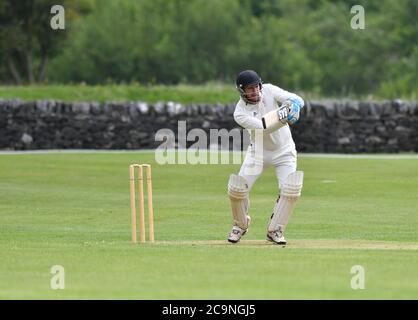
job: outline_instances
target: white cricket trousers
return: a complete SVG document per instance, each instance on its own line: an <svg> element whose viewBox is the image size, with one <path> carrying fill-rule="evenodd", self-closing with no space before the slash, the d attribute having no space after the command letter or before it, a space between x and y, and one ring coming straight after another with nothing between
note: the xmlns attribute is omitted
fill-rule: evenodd
<svg viewBox="0 0 418 320"><path fill-rule="evenodd" d="M262 155L261 153L256 154L253 148L249 145L246 155L238 174L246 179L250 190L263 171L269 167L274 165L279 189L281 187L289 174L296 171L297 163L297 153L293 144L291 146L277 150L271 150L263 149Z"/></svg>

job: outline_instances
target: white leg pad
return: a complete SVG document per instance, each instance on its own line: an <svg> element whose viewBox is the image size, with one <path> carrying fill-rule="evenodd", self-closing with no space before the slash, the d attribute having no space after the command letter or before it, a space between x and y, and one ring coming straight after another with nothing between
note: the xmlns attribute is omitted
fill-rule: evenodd
<svg viewBox="0 0 418 320"><path fill-rule="evenodd" d="M280 228L283 232L288 222L289 218L293 212L296 202L300 197L303 184L303 171L297 171L288 175L281 189L280 197L276 203L273 210L273 214L270 222L268 226L268 231L271 232Z"/></svg>
<svg viewBox="0 0 418 320"><path fill-rule="evenodd" d="M232 213L234 224L244 230L248 229L248 221L247 216L249 208L249 197L248 199L249 192L249 188L248 183L244 177L238 175L232 174L230 177L228 185L228 193L230 200Z"/></svg>

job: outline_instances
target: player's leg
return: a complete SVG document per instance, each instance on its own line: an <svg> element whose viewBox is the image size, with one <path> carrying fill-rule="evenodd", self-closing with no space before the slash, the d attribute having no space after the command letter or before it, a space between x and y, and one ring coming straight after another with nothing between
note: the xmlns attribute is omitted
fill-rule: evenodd
<svg viewBox="0 0 418 320"><path fill-rule="evenodd" d="M276 157L273 162L274 167L278 184L278 188L281 189L289 175L297 170L297 164L296 151L292 150Z"/></svg>
<svg viewBox="0 0 418 320"><path fill-rule="evenodd" d="M275 167L277 177L280 189L280 193L273 209L273 212L268 226L267 235L267 239L278 244L286 244L286 240L284 237L284 232L295 206L296 202L300 196L303 183L303 171L296 171L296 151L291 151L293 152L286 153L277 158L275 162L276 166Z"/></svg>
<svg viewBox="0 0 418 320"><path fill-rule="evenodd" d="M231 174L228 184L228 194L230 201L231 208L233 220L233 226L231 231L228 236L228 241L234 243L238 242L240 239L247 231L251 220L248 214L249 208L249 185L247 181L244 177L237 175Z"/></svg>
<svg viewBox="0 0 418 320"><path fill-rule="evenodd" d="M249 151L247 153L238 175L232 174L230 177L228 184L228 193L230 201L233 220L233 226L231 231L228 236L228 241L234 243L238 242L247 231L251 220L250 216L248 215L250 206L249 193L252 187L264 169L264 165L262 162L254 163L257 161L252 153ZM260 169L255 169L255 165L261 165Z"/></svg>

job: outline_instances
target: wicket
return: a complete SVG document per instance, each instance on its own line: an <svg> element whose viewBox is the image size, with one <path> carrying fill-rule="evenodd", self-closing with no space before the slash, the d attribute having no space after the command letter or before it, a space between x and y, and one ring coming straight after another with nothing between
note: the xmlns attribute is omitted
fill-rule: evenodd
<svg viewBox="0 0 418 320"><path fill-rule="evenodd" d="M146 168L147 182L148 213L149 217L149 240L152 244L154 241L154 216L152 198L152 186L151 165L147 164L133 164L129 166L130 176L130 195L131 217L131 233L132 243L135 244L137 243L137 233L136 212L135 189L135 168L138 168L138 188L139 186L138 195L139 217L140 237L140 242L145 244L145 216L144 203L143 168Z"/></svg>

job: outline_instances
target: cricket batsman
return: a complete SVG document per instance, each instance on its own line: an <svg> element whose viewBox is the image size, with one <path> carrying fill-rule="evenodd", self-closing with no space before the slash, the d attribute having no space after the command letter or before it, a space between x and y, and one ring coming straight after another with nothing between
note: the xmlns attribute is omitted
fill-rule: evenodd
<svg viewBox="0 0 418 320"><path fill-rule="evenodd" d="M228 193L231 205L233 221L233 227L228 236L228 242L237 243L248 230L250 223L249 209L250 205L249 196L252 187L257 179L266 168L274 166L280 192L272 210L272 214L267 226L267 240L280 245L286 245L287 241L284 236L284 232L295 205L301 193L303 180L303 171L296 171L297 155L295 146L289 126L298 121L301 108L305 105L303 99L297 95L289 92L271 84L263 84L259 75L254 70L244 70L237 76L236 85L240 95L240 99L236 106L234 113L234 120L242 127L248 130L250 134L250 143L238 175L231 174L228 184Z"/></svg>

